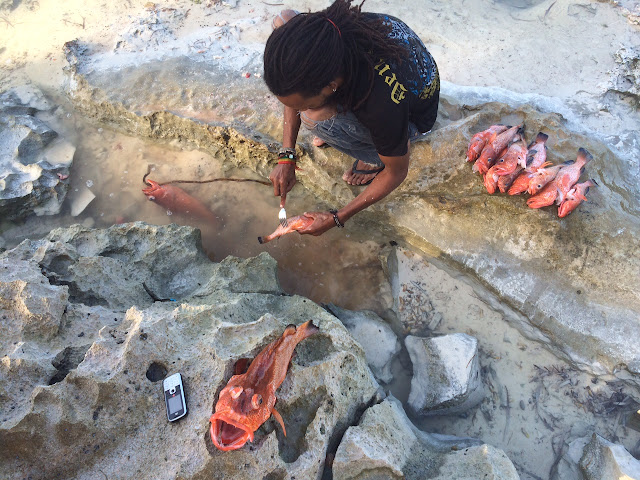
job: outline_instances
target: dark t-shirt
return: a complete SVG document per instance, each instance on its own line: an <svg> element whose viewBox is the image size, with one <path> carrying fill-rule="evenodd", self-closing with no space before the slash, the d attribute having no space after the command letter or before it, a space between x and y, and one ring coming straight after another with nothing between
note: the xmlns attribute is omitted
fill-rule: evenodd
<svg viewBox="0 0 640 480"><path fill-rule="evenodd" d="M440 82L436 63L418 36L402 21L389 15L370 13L364 13L365 18L383 18L391 24L392 30L389 36L390 41L403 43L408 51L408 56L400 63L390 60L382 59L375 64L373 87L367 99L353 114L371 131L374 144L378 153L384 156L401 156L407 154L408 130L409 121L413 122L421 133L431 129L436 119L438 106ZM368 91L369 81L367 72L363 71L357 82L362 85L362 91Z"/></svg>

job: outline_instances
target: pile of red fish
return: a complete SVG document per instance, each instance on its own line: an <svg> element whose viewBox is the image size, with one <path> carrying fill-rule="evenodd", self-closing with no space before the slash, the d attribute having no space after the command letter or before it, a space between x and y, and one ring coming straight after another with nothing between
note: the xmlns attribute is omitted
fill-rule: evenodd
<svg viewBox="0 0 640 480"><path fill-rule="evenodd" d="M547 161L547 148L545 144L549 136L541 132L527 147L524 135L524 124L516 126L493 125L487 129L474 135L470 141L467 153L467 161L474 162L473 171L482 174L487 191L492 195L498 188L500 192L515 195L527 192L532 196L527 200L527 205L532 208L539 208L555 204L559 205L558 212L559 217L564 217L573 211L586 197L589 187L597 185L595 180L577 183L585 165L592 159L592 155L584 148L579 148L576 160L554 165Z"/></svg>

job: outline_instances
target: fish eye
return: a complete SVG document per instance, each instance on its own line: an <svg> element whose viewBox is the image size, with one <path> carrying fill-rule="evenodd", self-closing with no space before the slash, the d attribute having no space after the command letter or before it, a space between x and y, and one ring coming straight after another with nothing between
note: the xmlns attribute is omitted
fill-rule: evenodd
<svg viewBox="0 0 640 480"><path fill-rule="evenodd" d="M239 397L243 390L243 387L239 386L235 386L230 389L230 394L233 399L237 399Z"/></svg>
<svg viewBox="0 0 640 480"><path fill-rule="evenodd" d="M259 407L262 403L263 402L262 397L260 394L255 394L252 396L251 403L253 408L255 409L259 408Z"/></svg>
<svg viewBox="0 0 640 480"><path fill-rule="evenodd" d="M543 188L542 187L542 185L538 184L537 187L539 189Z"/></svg>

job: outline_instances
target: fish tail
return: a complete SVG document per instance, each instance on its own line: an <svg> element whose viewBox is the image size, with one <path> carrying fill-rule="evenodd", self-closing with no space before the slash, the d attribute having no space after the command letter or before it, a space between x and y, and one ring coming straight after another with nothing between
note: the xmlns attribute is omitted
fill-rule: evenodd
<svg viewBox="0 0 640 480"><path fill-rule="evenodd" d="M309 320L296 328L296 333L299 337L299 342L306 338L318 332L320 328L313 324L313 320Z"/></svg>
<svg viewBox="0 0 640 480"><path fill-rule="evenodd" d="M585 164L592 160L593 156L585 149L581 147L580 147L578 151L577 161L581 161Z"/></svg>
<svg viewBox="0 0 640 480"><path fill-rule="evenodd" d="M548 140L549 136L546 134L542 132L539 132L536 137L535 141L538 143L544 143Z"/></svg>

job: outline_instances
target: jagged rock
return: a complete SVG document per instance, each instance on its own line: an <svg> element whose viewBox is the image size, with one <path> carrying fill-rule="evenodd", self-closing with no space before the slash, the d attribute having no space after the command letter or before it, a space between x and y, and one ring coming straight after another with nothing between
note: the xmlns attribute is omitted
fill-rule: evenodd
<svg viewBox="0 0 640 480"><path fill-rule="evenodd" d="M607 91L615 93L629 100L632 105L636 108L640 107L640 49L632 46L623 46L615 53L615 59L617 66L610 74L611 76Z"/></svg>
<svg viewBox="0 0 640 480"><path fill-rule="evenodd" d="M476 440L431 434L418 430L408 419L399 401L392 397L388 397L383 402L368 409L357 426L350 427L345 434L338 448L333 465L333 475L336 480L358 479L363 480L404 478L409 479L435 478L440 479L519 479L518 475L513 465L502 451L481 443Z"/></svg>
<svg viewBox="0 0 640 480"><path fill-rule="evenodd" d="M35 241L26 240L17 247L0 254L1 317L3 331L0 354L0 444L0 477L8 479L37 478L71 478L86 480L98 477L139 479L208 478L321 478L326 452L370 403L379 401L379 387L366 364L364 353L337 318L306 298L284 295L276 278L276 263L267 253L246 260L230 257L217 264L209 261L199 245L199 231L189 227L153 226L138 222L94 231L78 225L52 231L48 237ZM287 323L299 324L311 318L321 331L298 345L289 373L278 393L278 408L287 427L286 438L271 419L256 432L255 441L236 452L219 452L208 439L209 420L219 391L228 381L238 358L255 356L265 345L281 335ZM182 372L190 414L174 424L167 421L161 383L164 375Z"/></svg>
<svg viewBox="0 0 640 480"><path fill-rule="evenodd" d="M337 317L345 326L351 335L364 349L368 364L377 380L388 383L393 379L391 371L391 362L401 349L399 340L389 325L374 312L370 311L350 311L331 304L326 308Z"/></svg>
<svg viewBox="0 0 640 480"><path fill-rule="evenodd" d="M68 189L68 182L63 181L60 176L68 176L75 149L68 141L58 138L58 134L46 124L34 116L40 108L47 108L46 100L31 89L23 88L7 92L0 97L0 176L0 217L9 220L18 219L33 213L37 215L51 215L58 214Z"/></svg>
<svg viewBox="0 0 640 480"><path fill-rule="evenodd" d="M484 395L479 369L476 339L466 334L459 333L430 338L422 338L411 336L406 337L405 343L413 364L413 375L408 404L415 413L423 415L460 413L469 409L481 402Z"/></svg>
<svg viewBox="0 0 640 480"><path fill-rule="evenodd" d="M611 443L599 435L594 433L589 443L584 447L584 451L579 464L581 470L586 480L602 480L609 479L632 480L640 480L640 462L631 455L622 445Z"/></svg>
<svg viewBox="0 0 640 480"><path fill-rule="evenodd" d="M496 296L495 306L522 331L548 344L549 348L581 368L599 375L627 369L626 380L640 386L640 325L636 313L640 308L640 298L635 294L640 268L640 233L638 184L620 159L600 141L572 131L561 114L543 113L526 104L515 106L494 102L473 106L442 95L437 126L425 140L412 147L411 167L406 180L394 193L351 219L358 228L385 228L396 237L476 278ZM169 59L112 70L113 63L101 62L100 55L87 53L78 41L67 45L69 94L77 110L133 135L165 139L186 138L219 158L225 157L228 168L247 167L267 177L281 131L280 109L264 86L254 78L242 80L220 62L217 79L227 76L217 95L209 95L217 81L199 67L196 59L183 55L170 60L179 68L167 68ZM591 198L566 219L558 219L555 207L539 210L529 209L522 197L487 194L482 182L463 159L471 135L497 122L525 122L528 140L541 130L549 135L549 159L555 163L574 159L580 146L590 151L594 158L583 175L595 178L600 187L589 194ZM301 151L299 181L323 203L343 206L358 194L340 179L350 160L328 149L310 155ZM186 70L203 73L185 86L177 72ZM210 118L195 118L193 112L212 111ZM193 98L194 105L184 104L186 98ZM161 112L153 105L167 105ZM620 272L611 278L610 271Z"/></svg>

